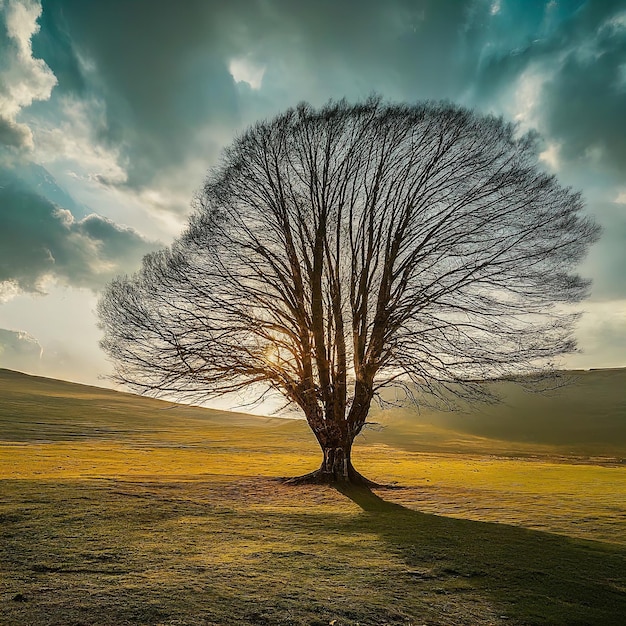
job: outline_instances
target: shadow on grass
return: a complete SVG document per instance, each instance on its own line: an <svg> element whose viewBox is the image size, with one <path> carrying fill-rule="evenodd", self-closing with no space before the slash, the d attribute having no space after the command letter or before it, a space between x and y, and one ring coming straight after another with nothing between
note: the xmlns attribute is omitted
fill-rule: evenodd
<svg viewBox="0 0 626 626"><path fill-rule="evenodd" d="M624 625L626 613L626 551L622 546L573 539L563 536L500 524L448 518L419 512L385 500L365 487L337 487L340 492L361 507L365 515L356 517L354 533L365 528L373 531L404 559L415 582L416 592L424 582L437 593L455 595L473 589L487 597L499 617L528 624L575 624Z"/></svg>
<svg viewBox="0 0 626 626"><path fill-rule="evenodd" d="M9 626L36 625L184 624L328 626L434 625L467 626L504 624L623 625L626 612L626 548L614 545L583 541L504 525L460 520L421 513L384 500L393 491L360 489L336 491L322 487L287 487L263 478L210 477L203 481L38 481L0 480L0 623ZM363 513L341 499L345 496L358 505Z"/></svg>

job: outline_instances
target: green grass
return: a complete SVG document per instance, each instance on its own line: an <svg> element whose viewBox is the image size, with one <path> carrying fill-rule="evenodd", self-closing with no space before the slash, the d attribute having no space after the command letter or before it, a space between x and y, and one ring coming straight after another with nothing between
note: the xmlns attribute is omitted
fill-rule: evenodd
<svg viewBox="0 0 626 626"><path fill-rule="evenodd" d="M589 448L554 443L490 437L479 429L471 432L433 421L409 422L407 413L384 414L385 430L368 430L355 449L355 464L366 476L384 482L397 482L403 488L343 492L318 486L288 487L275 477L301 474L319 465L319 452L304 423L183 407L99 389L0 371L0 625L173 624L404 624L623 624L626 613L626 466L618 461L619 445L604 449L598 440Z"/></svg>

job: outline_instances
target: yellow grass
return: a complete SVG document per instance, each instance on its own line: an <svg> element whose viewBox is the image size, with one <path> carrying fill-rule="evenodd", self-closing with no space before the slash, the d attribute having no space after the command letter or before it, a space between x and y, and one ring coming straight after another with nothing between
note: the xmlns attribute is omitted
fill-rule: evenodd
<svg viewBox="0 0 626 626"><path fill-rule="evenodd" d="M421 511L483 521L495 521L561 533L576 537L603 540L626 544L626 467L557 463L541 460L458 456L447 454L407 453L381 444L370 444L359 449L355 455L357 467L373 480L401 485L403 489L389 492L386 499ZM292 476L316 468L319 455L311 443L304 451L291 452L281 447L274 433L256 437L255 442L234 442L232 446L185 447L179 438L173 447L128 445L106 442L15 444L0 446L0 479L41 480L107 479L130 480L150 478L155 481L184 480L202 480L209 476Z"/></svg>
<svg viewBox="0 0 626 626"><path fill-rule="evenodd" d="M383 431L368 430L356 441L354 465L370 479L400 487L368 494L343 494L325 487L288 487L273 479L305 473L319 466L320 453L305 423L180 407L132 396L0 371L0 623L5 624L309 624L326 625L403 624L620 624L626 607L626 468L612 448L606 456L585 457L579 448L569 456L562 446L492 438L423 421L407 423L403 415L378 414L387 425ZM551 536L523 529L550 531Z"/></svg>

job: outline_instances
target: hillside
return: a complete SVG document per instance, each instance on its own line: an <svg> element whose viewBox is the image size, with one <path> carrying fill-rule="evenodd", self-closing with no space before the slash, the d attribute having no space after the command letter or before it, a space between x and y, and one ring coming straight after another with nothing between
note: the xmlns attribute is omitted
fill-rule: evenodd
<svg viewBox="0 0 626 626"><path fill-rule="evenodd" d="M490 383L493 393L501 399L500 403L476 405L461 411L445 412L423 409L419 412L412 407L372 410L371 419L385 426L381 435L386 442L408 449L418 450L430 445L454 441L466 448L474 445L481 446L480 439L484 439L485 446L503 451L546 453L581 456L605 456L626 457L626 368L564 372L565 386L543 393L529 392L512 383Z"/></svg>
<svg viewBox="0 0 626 626"><path fill-rule="evenodd" d="M226 411L219 411L172 403L114 390L25 374L0 368L0 440L20 441L41 440L59 440L65 438L101 438L134 435L156 436L173 430L197 427L201 424L238 426L255 428L284 425L284 420Z"/></svg>
<svg viewBox="0 0 626 626"><path fill-rule="evenodd" d="M383 409L373 405L369 424L355 443L356 447L384 444L412 451L431 451L476 454L529 455L624 458L626 454L626 369L568 372L569 385L545 394L529 393L510 383L495 383L495 390L502 399L500 404L474 406L466 411L448 413L411 407ZM316 450L316 444L306 425L300 421L215 410L176 404L97 387L88 386L0 369L0 441L57 441L65 439L116 439L130 436L141 437L154 441L197 433L196 443L201 446L200 433L208 428L218 437L220 430L228 429L246 438L245 429L286 434L308 450Z"/></svg>

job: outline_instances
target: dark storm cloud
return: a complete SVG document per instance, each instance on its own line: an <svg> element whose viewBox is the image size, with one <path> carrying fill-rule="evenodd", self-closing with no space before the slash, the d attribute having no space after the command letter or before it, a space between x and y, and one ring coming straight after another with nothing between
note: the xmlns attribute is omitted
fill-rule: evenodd
<svg viewBox="0 0 626 626"><path fill-rule="evenodd" d="M472 97L479 107L496 109L519 98L517 91L526 76L532 77L527 97L533 100L531 118L524 121L537 127L549 145L555 146L558 158L557 173L560 179L583 190L590 211L604 228L601 241L592 248L583 271L594 278L592 298L598 301L626 299L626 205L613 202L626 183L626 4L621 0L590 1L580 0L522 3L503 0L498 13L479 29L482 39L482 52L477 65Z"/></svg>
<svg viewBox="0 0 626 626"><path fill-rule="evenodd" d="M102 99L105 116L93 122L94 139L120 152L120 162L129 176L124 184L137 188L167 182L167 169L184 168L186 160L194 157L211 165L218 147L243 126L306 98L319 105L330 97L360 98L375 90L392 99L449 98L500 112L498 103L513 97L524 73L531 69L551 78L536 85L535 123L548 141L558 145L560 160L582 163L597 178L619 180L626 170L626 26L617 19L624 11L624 0L530 0L523 2L508 0L359 0L300 2L289 0L187 0L184 4L163 0L44 0L39 32L32 39L33 53L51 68L58 82L52 98ZM236 83L228 68L233 58L247 59L265 70L261 90ZM617 232L621 227L619 212L611 211L603 221L608 231ZM34 111L59 111L55 102L38 102L30 108ZM591 181L591 174L579 181L573 171L559 173L578 185ZM120 177L95 176L103 185L120 184ZM198 180L190 181L189 191L202 182L198 173ZM217 135L201 135L208 125Z"/></svg>
<svg viewBox="0 0 626 626"><path fill-rule="evenodd" d="M12 283L18 290L36 292L40 290L42 280L50 276L72 286L97 289L119 272L138 265L142 256L156 247L155 243L147 241L134 230L120 226L100 216L93 214L77 221L70 211L60 207L36 192L14 176L11 170L3 169L0 173L0 283Z"/></svg>
<svg viewBox="0 0 626 626"><path fill-rule="evenodd" d="M353 92L350 97L366 95L372 90L403 92L404 97L418 96L422 98L449 96L463 88L465 59L461 49L464 39L463 31L472 2L437 0L379 2L374 0L363 2L337 2L331 1L294 3L284 0L267 3L274 11L263 14L260 21L250 25L250 33L255 39L264 41L263 47L277 56L282 52L289 58L303 60L322 85L333 78L348 81L325 86L337 96L346 95L339 90L346 87ZM333 93L321 96L326 98Z"/></svg>
<svg viewBox="0 0 626 626"><path fill-rule="evenodd" d="M40 28L31 41L32 53L34 57L45 59L46 64L52 71L56 77L59 85L63 91L83 94L87 89L80 62L65 19L62 3L56 2L46 2L38 21Z"/></svg>
<svg viewBox="0 0 626 626"><path fill-rule="evenodd" d="M475 92L480 103L486 106L496 95L514 87L525 70L534 69L547 78L539 93L535 121L546 138L559 143L561 156L572 163L594 164L624 180L626 164L626 29L626 6L622 0L608 0L597 2L533 2L534 10L527 9L526 3L502 2L501 14L495 17L490 32L493 45L488 47L477 77ZM507 31L513 38L507 46L502 40ZM519 24L516 36L511 26L514 22Z"/></svg>
<svg viewBox="0 0 626 626"><path fill-rule="evenodd" d="M210 3L189 1L183 4L169 2L123 1L92 2L81 0L76 2L44 2L40 33L33 39L33 48L55 72L59 83L59 93L102 98L106 104L106 124L96 129L96 140L123 149L128 161L128 185L142 186L158 175L161 168L180 164L188 154L196 133L212 117L228 123L237 110L235 84L223 59L211 53L203 54L203 50L211 50L219 24L210 16ZM64 33L60 44L55 34L58 30Z"/></svg>
<svg viewBox="0 0 626 626"><path fill-rule="evenodd" d="M39 33L33 37L33 52L51 68L59 82L55 95L97 96L106 102L106 122L94 129L96 140L121 149L130 187L142 187L158 179L164 169L181 165L190 155L203 157L198 132L211 123L232 133L259 117L270 115L304 98L320 103L331 97L359 98L376 91L395 99L449 98L491 109L497 95L514 89L524 71L534 66L553 75L538 94L541 132L560 143L563 157L574 160L587 158L591 152L613 171L623 170L626 160L624 143L626 99L626 27L609 21L624 12L624 0L530 0L523 2L508 0L359 0L300 2L289 0L188 0L182 4L164 0L44 0ZM266 69L261 92L238 87L229 71L229 60L245 56Z"/></svg>
<svg viewBox="0 0 626 626"><path fill-rule="evenodd" d="M272 114L304 98L361 97L375 90L403 98L455 96L463 87L468 57L459 47L471 2L449 0L343 1L294 2L290 0L224 1L189 0L181 4L169 0L99 1L77 0L44 0L40 33L33 38L33 50L53 70L58 82L56 93L101 97L106 103L106 125L97 129L97 140L122 149L127 159L128 185L140 187L156 179L163 168L180 165L191 153L202 154L202 147L195 144L200 129L211 123L233 131L248 123L246 100L255 100L255 115ZM230 59L250 56L266 68L263 96L238 88L229 70Z"/></svg>
<svg viewBox="0 0 626 626"><path fill-rule="evenodd" d="M622 26L603 26L590 44L591 50L573 50L567 56L560 70L543 91L542 105L546 111L546 127L550 135L562 142L564 156L573 161L595 156L589 152L595 150L603 165L626 180L626 23Z"/></svg>
<svg viewBox="0 0 626 626"><path fill-rule="evenodd" d="M75 218L83 218L92 212L87 206L77 203L69 193L58 185L55 179L43 166L27 161L18 160L9 167L0 168L0 184L13 183L24 189L29 189L38 195L42 196L56 205L70 211Z"/></svg>

